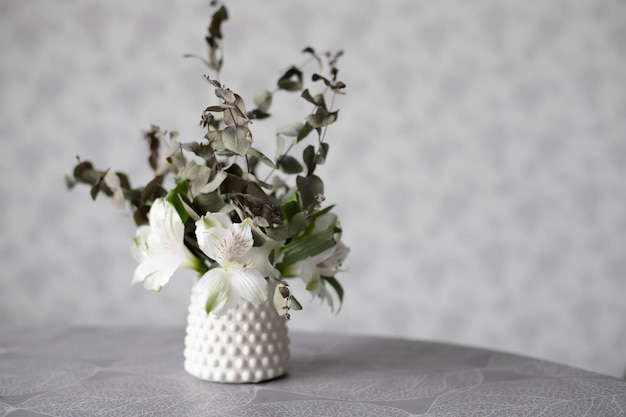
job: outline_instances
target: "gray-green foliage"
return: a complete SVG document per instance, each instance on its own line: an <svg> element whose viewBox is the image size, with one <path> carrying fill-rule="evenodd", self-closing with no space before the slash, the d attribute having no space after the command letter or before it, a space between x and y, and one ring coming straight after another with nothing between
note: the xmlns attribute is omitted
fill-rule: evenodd
<svg viewBox="0 0 626 417"><path fill-rule="evenodd" d="M217 80L224 63L222 26L229 16L224 5L213 2L215 9L206 35L207 57L188 54L203 61L217 76L204 76L218 100L201 111L200 123L203 133L202 140L178 143L176 132L168 132L152 125L143 135L149 149L148 163L154 172L154 178L145 185L133 186L127 175L117 171L124 197L132 209L137 225L146 224L151 203L157 198L165 197L176 207L185 225L185 243L194 254L205 261L209 269L212 265L199 248L194 235L194 220L208 212L216 212L232 206L231 216L235 222L250 216L255 224L255 244L261 245L269 239L285 242L272 256L282 256L277 266L279 270L330 248L336 244L340 230L335 224L325 230L313 232L316 217L331 210L332 206L323 208L324 182L315 173L317 167L326 162L329 151L326 135L327 128L338 120L339 110L333 107L335 96L344 92L345 84L337 79L337 60L343 53L318 53L309 46L302 51L309 58L304 66L291 66L277 79L275 90L265 89L254 95L249 111L243 98ZM276 132L276 153L273 160L255 147L250 121L271 118L272 103L283 98L307 101L313 109L301 119L283 126ZM79 160L67 182L70 188L76 183L90 184L93 200L101 193L112 197L114 190L104 180L108 170L96 169L91 162ZM284 281L280 280L276 285L275 304L280 313L288 316L288 310L302 308ZM334 277L322 277L335 291L341 301L344 291ZM317 69L326 68L328 74L306 73L306 65L317 63ZM305 140L310 142L299 155L293 155L295 145ZM173 177L176 185L168 191L165 180ZM260 167L269 172L264 180L260 179ZM168 140L175 148L163 149Z"/></svg>

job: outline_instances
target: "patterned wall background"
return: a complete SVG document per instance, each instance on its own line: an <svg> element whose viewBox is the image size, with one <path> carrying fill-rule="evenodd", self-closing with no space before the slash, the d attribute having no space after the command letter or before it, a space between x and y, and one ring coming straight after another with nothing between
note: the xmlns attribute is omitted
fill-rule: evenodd
<svg viewBox="0 0 626 417"><path fill-rule="evenodd" d="M626 364L626 6L623 0L557 0L542 2L487 0L302 1L278 0L270 2L230 2L231 19L225 27L226 66L221 80L247 97L273 84L284 67L300 60L303 47L346 49L340 73L350 93L340 101L340 122L329 131L330 155L322 173L327 179L327 202L336 203L352 253L343 280L347 295L343 310L336 317L313 301L292 318L291 329L320 329L440 340L488 347L549 359L613 375L622 375ZM197 125L201 109L216 102L201 76L205 71L200 62L182 58L183 53L201 53L209 14L208 1L84 1L4 0L0 4L0 257L0 324L184 325L191 277L182 273L159 294L129 285L135 265L129 249L134 227L128 212L115 210L106 199L91 202L86 188L66 192L63 177L71 172L76 155L131 174L138 182L150 179L141 132L152 123L181 132L182 140L196 140L202 135ZM282 118L255 137L269 149L273 147L273 128L302 118L285 107Z"/></svg>

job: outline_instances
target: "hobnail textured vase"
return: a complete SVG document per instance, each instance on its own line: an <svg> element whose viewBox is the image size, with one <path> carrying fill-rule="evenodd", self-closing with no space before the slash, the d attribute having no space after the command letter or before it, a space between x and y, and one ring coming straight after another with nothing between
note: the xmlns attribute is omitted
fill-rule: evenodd
<svg viewBox="0 0 626 417"><path fill-rule="evenodd" d="M205 312L205 298L192 294L189 308L184 351L184 368L190 374L203 380L226 383L254 383L276 378L286 373L289 365L289 343L287 327L284 317L280 317L269 300L257 306L245 301L240 302L238 306L219 317Z"/></svg>

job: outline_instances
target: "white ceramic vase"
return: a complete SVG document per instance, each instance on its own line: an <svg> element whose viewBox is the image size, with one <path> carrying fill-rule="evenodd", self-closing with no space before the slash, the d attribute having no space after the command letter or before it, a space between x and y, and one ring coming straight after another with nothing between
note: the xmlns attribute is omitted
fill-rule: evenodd
<svg viewBox="0 0 626 417"><path fill-rule="evenodd" d="M240 302L238 306L219 317L205 312L205 299L192 293L186 331L184 355L184 368L190 374L203 380L226 383L250 383L259 382L279 377L287 372L289 363L289 341L285 318L279 316L270 300L257 306L245 301Z"/></svg>

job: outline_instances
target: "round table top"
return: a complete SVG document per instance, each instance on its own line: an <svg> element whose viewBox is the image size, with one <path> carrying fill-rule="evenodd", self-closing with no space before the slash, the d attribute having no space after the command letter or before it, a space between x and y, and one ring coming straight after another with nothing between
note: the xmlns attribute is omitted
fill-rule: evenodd
<svg viewBox="0 0 626 417"><path fill-rule="evenodd" d="M21 329L9 327L0 329L0 416L12 417L59 416L331 416L580 416L624 416L626 408L626 381L540 360L504 353L440 343L366 336L291 332L291 368L285 377L257 384L228 385L197 380L183 370L183 347L184 329L162 328L69 328L65 327Z"/></svg>

